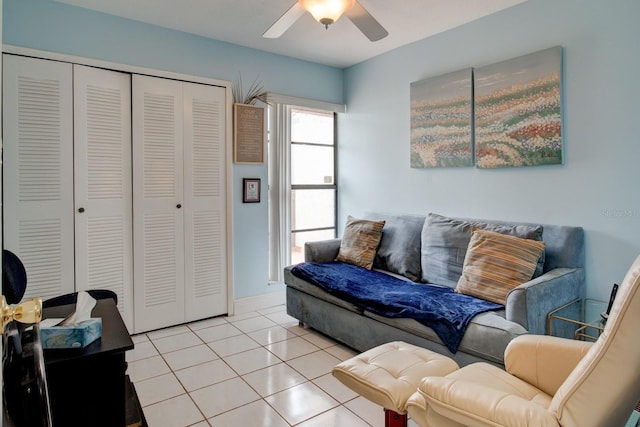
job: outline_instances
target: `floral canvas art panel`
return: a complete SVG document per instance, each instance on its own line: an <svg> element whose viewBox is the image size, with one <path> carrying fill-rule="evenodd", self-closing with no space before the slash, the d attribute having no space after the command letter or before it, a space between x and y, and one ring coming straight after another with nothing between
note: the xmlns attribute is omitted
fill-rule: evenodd
<svg viewBox="0 0 640 427"><path fill-rule="evenodd" d="M545 50L480 68L474 69L474 131L476 167L481 168L494 168L562 164L563 160L561 81L562 71L562 47L554 47Z"/></svg>
<svg viewBox="0 0 640 427"><path fill-rule="evenodd" d="M411 122L410 157L410 166L414 168L458 167L473 166L472 133L472 69L470 68L410 83L410 118Z"/></svg>

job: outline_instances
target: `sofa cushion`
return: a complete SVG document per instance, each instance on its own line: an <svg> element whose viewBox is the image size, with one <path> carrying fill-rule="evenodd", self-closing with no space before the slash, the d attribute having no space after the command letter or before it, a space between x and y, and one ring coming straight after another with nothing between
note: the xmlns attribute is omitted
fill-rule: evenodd
<svg viewBox="0 0 640 427"><path fill-rule="evenodd" d="M368 212L363 217L372 220L384 220L385 224L382 233L382 237L374 261L374 268L383 270L401 275L413 281L421 281L421 264L420 255L421 233L426 217L422 215L398 214L391 214Z"/></svg>
<svg viewBox="0 0 640 427"><path fill-rule="evenodd" d="M530 280L535 270L537 262L545 246L544 242L521 238L480 229L474 228L464 262L462 274L454 291L501 304L505 304L508 292L519 285Z"/></svg>
<svg viewBox="0 0 640 427"><path fill-rule="evenodd" d="M288 266L284 268L285 281L288 287L295 289L306 294L308 294L337 306L356 313L361 314L363 313L364 309L343 299L330 294L321 288L304 280L297 277L291 273L291 269L295 266Z"/></svg>
<svg viewBox="0 0 640 427"><path fill-rule="evenodd" d="M360 219L348 216L336 261L348 263L371 270L378 246L379 246L385 221L379 221Z"/></svg>
<svg viewBox="0 0 640 427"><path fill-rule="evenodd" d="M503 363L504 350L509 342L517 336L528 332L522 326L504 319L504 310L482 313L472 318L458 349L458 352L468 353L499 364ZM431 348L444 354L447 350L432 329L420 323L414 319L402 318L387 318L365 310L364 315L385 324L414 335L442 345L441 349Z"/></svg>
<svg viewBox="0 0 640 427"><path fill-rule="evenodd" d="M490 223L446 217L435 213L429 213L425 222L421 235L422 243L421 256L422 280L428 283L434 283L455 288L462 273L464 260L471 236L473 227L532 240L542 241L543 226L539 225L518 225ZM544 261L544 253L537 263L535 277L541 274Z"/></svg>

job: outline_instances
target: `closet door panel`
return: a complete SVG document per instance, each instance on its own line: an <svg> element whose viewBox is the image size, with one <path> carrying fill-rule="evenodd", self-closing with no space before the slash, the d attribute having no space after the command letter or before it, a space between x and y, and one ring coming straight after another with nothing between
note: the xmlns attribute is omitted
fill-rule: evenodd
<svg viewBox="0 0 640 427"><path fill-rule="evenodd" d="M74 145L75 199L76 290L109 289L118 294L118 307L129 330L133 330L133 283L131 145L131 75L87 66L74 65L74 125L75 141Z"/></svg>
<svg viewBox="0 0 640 427"><path fill-rule="evenodd" d="M225 88L188 83L184 83L184 146L185 168L185 289L186 306L185 320L190 321L227 313L226 241L225 124Z"/></svg>
<svg viewBox="0 0 640 427"><path fill-rule="evenodd" d="M182 100L182 83L165 79L134 75L132 83L133 131L133 170L134 260L134 329L136 333L184 322L184 275L183 158L182 135L183 123Z"/></svg>
<svg viewBox="0 0 640 427"><path fill-rule="evenodd" d="M73 164L72 66L66 63L3 55L3 121L4 125L3 144L3 193L4 247L19 256L25 266L27 278L26 298L39 296L43 299L74 291Z"/></svg>

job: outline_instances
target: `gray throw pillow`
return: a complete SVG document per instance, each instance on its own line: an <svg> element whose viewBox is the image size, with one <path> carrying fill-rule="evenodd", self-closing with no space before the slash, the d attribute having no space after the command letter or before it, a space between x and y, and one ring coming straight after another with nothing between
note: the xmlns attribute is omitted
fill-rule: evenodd
<svg viewBox="0 0 640 427"><path fill-rule="evenodd" d="M451 218L433 213L429 213L423 227L422 234L421 264L422 270L422 281L455 288L462 273L464 260L471 237L473 227L527 239L541 241L543 230L542 225L509 225ZM541 275L544 262L544 253L537 262L535 277Z"/></svg>
<svg viewBox="0 0 640 427"><path fill-rule="evenodd" d="M382 232L382 238L376 254L373 267L402 275L413 281L421 281L421 255L420 251L421 241L421 234L425 221L426 216L422 215L399 214L368 212L363 217L372 220L382 220L386 222Z"/></svg>

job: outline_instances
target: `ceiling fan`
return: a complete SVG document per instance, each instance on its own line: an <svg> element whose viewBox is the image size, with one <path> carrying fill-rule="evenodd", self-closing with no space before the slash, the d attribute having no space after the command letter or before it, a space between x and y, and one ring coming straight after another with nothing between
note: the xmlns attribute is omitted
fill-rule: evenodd
<svg viewBox="0 0 640 427"><path fill-rule="evenodd" d="M344 14L371 41L377 41L387 36L388 32L380 24L357 0L299 0L288 9L262 36L266 38L278 38L294 24L305 12L309 12L316 20L327 28L336 21Z"/></svg>

